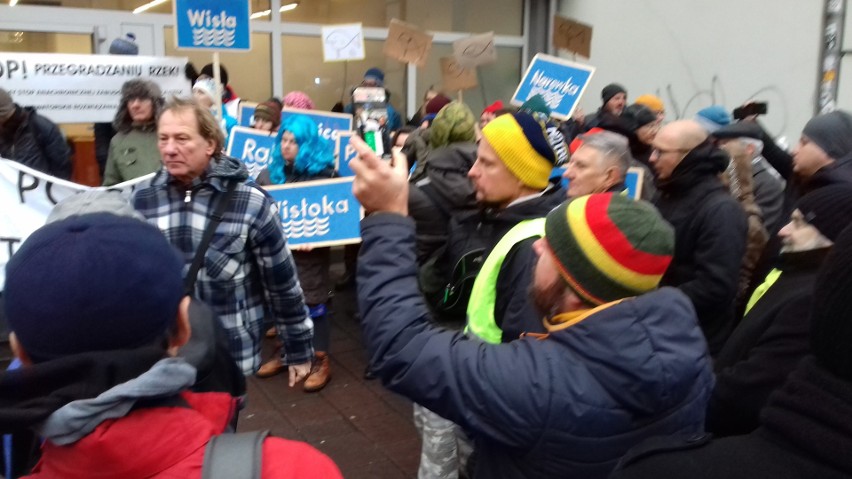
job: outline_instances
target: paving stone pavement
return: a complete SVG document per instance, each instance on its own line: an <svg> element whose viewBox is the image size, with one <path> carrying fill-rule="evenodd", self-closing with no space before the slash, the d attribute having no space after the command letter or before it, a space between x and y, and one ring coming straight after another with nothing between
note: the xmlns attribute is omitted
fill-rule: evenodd
<svg viewBox="0 0 852 479"><path fill-rule="evenodd" d="M300 386L292 389L287 386L285 374L266 379L250 378L248 382L248 402L239 419L238 430L244 431L268 428L275 435L286 438L306 441L329 456L338 466L346 479L391 479L416 477L420 451L420 440L413 425L411 402L383 388L378 380L364 380L363 375L366 365L366 354L362 345L360 327L354 315L356 309L354 287L335 293L333 304L331 347L332 381L318 393L304 393ZM270 356L273 346L273 340L264 340L265 358Z"/></svg>

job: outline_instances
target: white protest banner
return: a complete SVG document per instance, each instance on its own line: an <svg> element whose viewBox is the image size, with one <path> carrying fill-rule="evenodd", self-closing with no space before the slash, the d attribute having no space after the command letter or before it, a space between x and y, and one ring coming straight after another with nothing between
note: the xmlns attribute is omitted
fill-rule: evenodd
<svg viewBox="0 0 852 479"><path fill-rule="evenodd" d="M322 31L323 53L325 62L356 60L363 60L365 57L365 48L361 22L355 24L349 24L326 26L322 27Z"/></svg>
<svg viewBox="0 0 852 479"><path fill-rule="evenodd" d="M119 190L129 195L135 186L153 176L155 173L107 188L93 188L77 184L44 174L11 160L0 158L0 203L3 213L0 217L0 291L5 283L5 267L10 258L32 232L44 225L46 220L54 205L65 198L81 192L93 189L102 189Z"/></svg>
<svg viewBox="0 0 852 479"><path fill-rule="evenodd" d="M235 126L230 132L226 153L231 156L240 160L245 164L249 172L251 178L256 179L259 172L268 166L272 159L272 151L275 145L276 132L267 132L260 130L238 126Z"/></svg>
<svg viewBox="0 0 852 479"><path fill-rule="evenodd" d="M190 84L184 73L187 59L183 57L152 57L148 56L15 53L0 52L0 88L6 89L16 103L23 106L32 106L42 115L58 123L77 123L112 122L119 104L121 86L128 80L142 78L158 83L166 99L170 96L190 96Z"/></svg>

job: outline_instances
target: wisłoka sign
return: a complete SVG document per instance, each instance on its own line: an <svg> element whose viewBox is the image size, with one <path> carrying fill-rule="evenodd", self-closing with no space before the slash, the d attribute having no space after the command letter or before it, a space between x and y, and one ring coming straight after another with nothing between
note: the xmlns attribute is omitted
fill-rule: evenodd
<svg viewBox="0 0 852 479"><path fill-rule="evenodd" d="M317 247L349 244L360 242L360 221L363 217L363 210L351 191L354 178L349 177L288 184L265 188L278 206L285 235L289 246L307 245Z"/></svg>

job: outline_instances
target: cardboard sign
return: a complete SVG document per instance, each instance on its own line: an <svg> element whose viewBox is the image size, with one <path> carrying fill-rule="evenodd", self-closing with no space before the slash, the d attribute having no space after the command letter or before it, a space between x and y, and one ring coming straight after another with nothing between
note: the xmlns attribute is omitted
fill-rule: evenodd
<svg viewBox="0 0 852 479"><path fill-rule="evenodd" d="M352 185L354 178L331 179L280 185L265 188L278 206L285 235L289 246L307 245L318 247L348 244L360 242L360 221L363 217L363 210L352 193Z"/></svg>
<svg viewBox="0 0 852 479"><path fill-rule="evenodd" d="M474 36L453 42L453 53L459 65L468 69L472 69L478 66L493 63L497 61L497 52L495 47L494 32L489 32L484 34Z"/></svg>
<svg viewBox="0 0 852 479"><path fill-rule="evenodd" d="M351 131L353 127L353 118L351 114L329 112L314 110L305 110L290 108L284 108L282 111L282 121L287 115L300 114L307 116L317 123L320 135L331 141L335 140L339 131ZM238 122L238 126L251 127L254 121L254 112L258 103L241 101L239 107Z"/></svg>
<svg viewBox="0 0 852 479"><path fill-rule="evenodd" d="M127 80L142 79L153 81L160 87L166 99L171 96L191 96L190 84L184 74L187 59L183 57L154 57L146 56L17 53L0 52L0 88L5 89L17 104L34 107L39 113L57 123L77 123L112 122L120 103L122 86Z"/></svg>
<svg viewBox="0 0 852 479"><path fill-rule="evenodd" d="M256 178L260 171L269 166L272 159L272 151L275 145L275 140L278 134L274 132L271 133L246 127L235 126L231 131L226 151L227 154L242 161L246 166L252 179Z"/></svg>
<svg viewBox="0 0 852 479"><path fill-rule="evenodd" d="M173 2L175 20L175 45L180 49L221 50L250 50L250 2L246 0L177 0Z"/></svg>
<svg viewBox="0 0 852 479"><path fill-rule="evenodd" d="M361 23L350 24L327 26L322 27L322 36L324 60L326 62L357 60L363 60L365 57L365 50L363 32Z"/></svg>
<svg viewBox="0 0 852 479"><path fill-rule="evenodd" d="M442 89L448 92L465 90L478 87L478 83L475 69L469 69L461 67L458 63L455 57L445 57L440 59L442 75Z"/></svg>
<svg viewBox="0 0 852 479"><path fill-rule="evenodd" d="M106 188L102 187L93 188L57 178L35 170L11 160L0 158L0 203L3 213L0 217L0 291L4 290L6 265L10 258L20 247L30 234L45 224L46 221L55 204L72 195L91 190L118 190L129 197L135 186L152 178L154 173Z"/></svg>
<svg viewBox="0 0 852 479"><path fill-rule="evenodd" d="M626 195L635 200L640 200L643 186L644 173L642 168L636 167L630 167L625 177ZM566 169L565 165L562 167L558 167L553 169L550 176L551 179L557 178L561 178L561 186L567 191L570 183L568 179L562 176Z"/></svg>
<svg viewBox="0 0 852 479"><path fill-rule="evenodd" d="M397 19L393 19L389 26L387 39L384 45L383 53L387 56L406 63L411 63L420 67L424 67L432 47L433 35L427 33L419 29L415 26L401 21Z"/></svg>
<svg viewBox="0 0 852 479"><path fill-rule="evenodd" d="M590 58L590 51L592 35L592 27L588 25L563 17L558 16L554 16L553 33L553 43L554 47L564 49L573 52L586 58Z"/></svg>
<svg viewBox="0 0 852 479"><path fill-rule="evenodd" d="M340 177L350 177L355 175L349 166L349 162L357 156L355 149L349 146L352 137L354 133L353 131L346 132L338 132L335 154L336 160L336 169Z"/></svg>
<svg viewBox="0 0 852 479"><path fill-rule="evenodd" d="M569 119L588 85L594 72L594 67L571 62L549 55L537 54L531 62L511 100L512 104L520 106L527 100L536 95L541 95L552 112L551 116L563 120Z"/></svg>

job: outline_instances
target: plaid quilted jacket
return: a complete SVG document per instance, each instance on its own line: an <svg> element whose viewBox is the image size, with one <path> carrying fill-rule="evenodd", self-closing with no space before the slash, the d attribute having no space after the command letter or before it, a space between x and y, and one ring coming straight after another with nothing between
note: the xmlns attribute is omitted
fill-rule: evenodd
<svg viewBox="0 0 852 479"><path fill-rule="evenodd" d="M215 232L198 275L195 294L215 310L228 333L232 354L245 374L253 374L259 368L264 315L272 318L284 342L284 364L298 364L310 361L314 353L312 343L313 329L290 251L287 247L277 207L263 191L247 178L246 167L238 160L222 155L213 159L204 174L187 187L178 182L163 169L136 190L133 197L134 206L151 224L156 225L185 258L185 273L189 268L219 196L224 193L228 181L240 182Z"/></svg>

